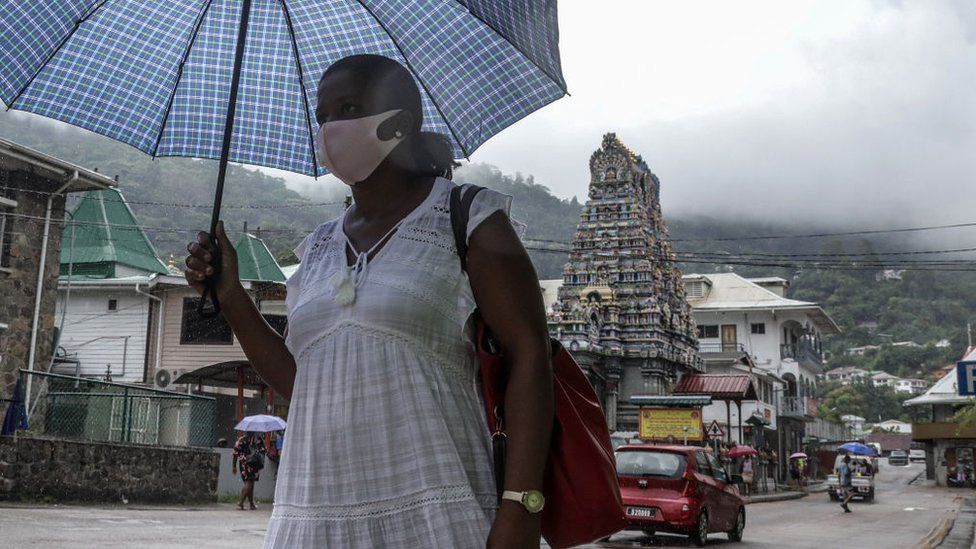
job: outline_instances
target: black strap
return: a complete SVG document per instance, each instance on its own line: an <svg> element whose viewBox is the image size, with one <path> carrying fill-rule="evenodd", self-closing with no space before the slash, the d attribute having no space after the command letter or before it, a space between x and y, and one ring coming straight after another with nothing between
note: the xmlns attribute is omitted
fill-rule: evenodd
<svg viewBox="0 0 976 549"><path fill-rule="evenodd" d="M470 216L470 209L476 195L485 188L474 185L457 185L452 189L450 197L450 212L452 228L454 235L456 248L461 264L462 270L466 270L466 258L468 250L467 237L467 229Z"/></svg>

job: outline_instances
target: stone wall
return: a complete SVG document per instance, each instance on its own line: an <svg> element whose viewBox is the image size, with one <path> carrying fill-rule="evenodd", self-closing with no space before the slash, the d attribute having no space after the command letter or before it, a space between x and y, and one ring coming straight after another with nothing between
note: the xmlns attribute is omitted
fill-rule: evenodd
<svg viewBox="0 0 976 549"><path fill-rule="evenodd" d="M51 500L60 502L151 503L200 503L216 501L220 456L210 449L191 449L30 438L0 437L0 500Z"/></svg>
<svg viewBox="0 0 976 549"><path fill-rule="evenodd" d="M8 235L12 238L8 267L0 269L0 323L6 323L9 328L0 331L0 399L11 398L19 369L28 368L32 323L48 195L42 193L56 191L60 183L17 169L9 164L0 163L0 192L6 198L17 201L17 207L8 212L14 215L8 216ZM62 223L64 218L64 195L55 196L53 203L40 313L40 324L37 341L35 369L47 371L52 352Z"/></svg>

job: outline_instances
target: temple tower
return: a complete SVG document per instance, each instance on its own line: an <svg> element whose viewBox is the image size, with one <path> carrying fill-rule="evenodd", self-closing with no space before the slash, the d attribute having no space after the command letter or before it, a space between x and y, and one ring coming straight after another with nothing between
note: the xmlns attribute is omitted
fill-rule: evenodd
<svg viewBox="0 0 976 549"><path fill-rule="evenodd" d="M637 407L629 404L631 395L666 395L684 372L703 371L694 325L661 211L659 199L660 182L641 157L627 148L612 132L604 136L602 146L591 155L589 196L576 231L556 303L549 315L550 332L570 350L586 371L602 400L612 430L637 430Z"/></svg>

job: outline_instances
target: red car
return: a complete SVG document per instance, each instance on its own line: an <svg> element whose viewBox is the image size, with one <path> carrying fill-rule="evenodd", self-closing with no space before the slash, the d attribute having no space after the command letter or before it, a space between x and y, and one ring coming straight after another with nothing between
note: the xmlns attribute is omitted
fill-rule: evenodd
<svg viewBox="0 0 976 549"><path fill-rule="evenodd" d="M745 508L736 486L714 456L695 446L627 445L619 447L616 453L618 478L623 502L628 520L628 530L642 530L648 535L660 532L688 535L697 546L705 545L708 533L725 532L733 542L741 541L745 525Z"/></svg>

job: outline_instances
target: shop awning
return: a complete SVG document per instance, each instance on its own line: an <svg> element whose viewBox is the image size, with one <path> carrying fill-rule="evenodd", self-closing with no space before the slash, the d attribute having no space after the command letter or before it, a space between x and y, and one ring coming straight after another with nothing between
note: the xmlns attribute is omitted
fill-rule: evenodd
<svg viewBox="0 0 976 549"><path fill-rule="evenodd" d="M729 400L738 401L759 399L751 376L747 374L688 374L683 376L672 392L673 395L707 395L716 400Z"/></svg>

